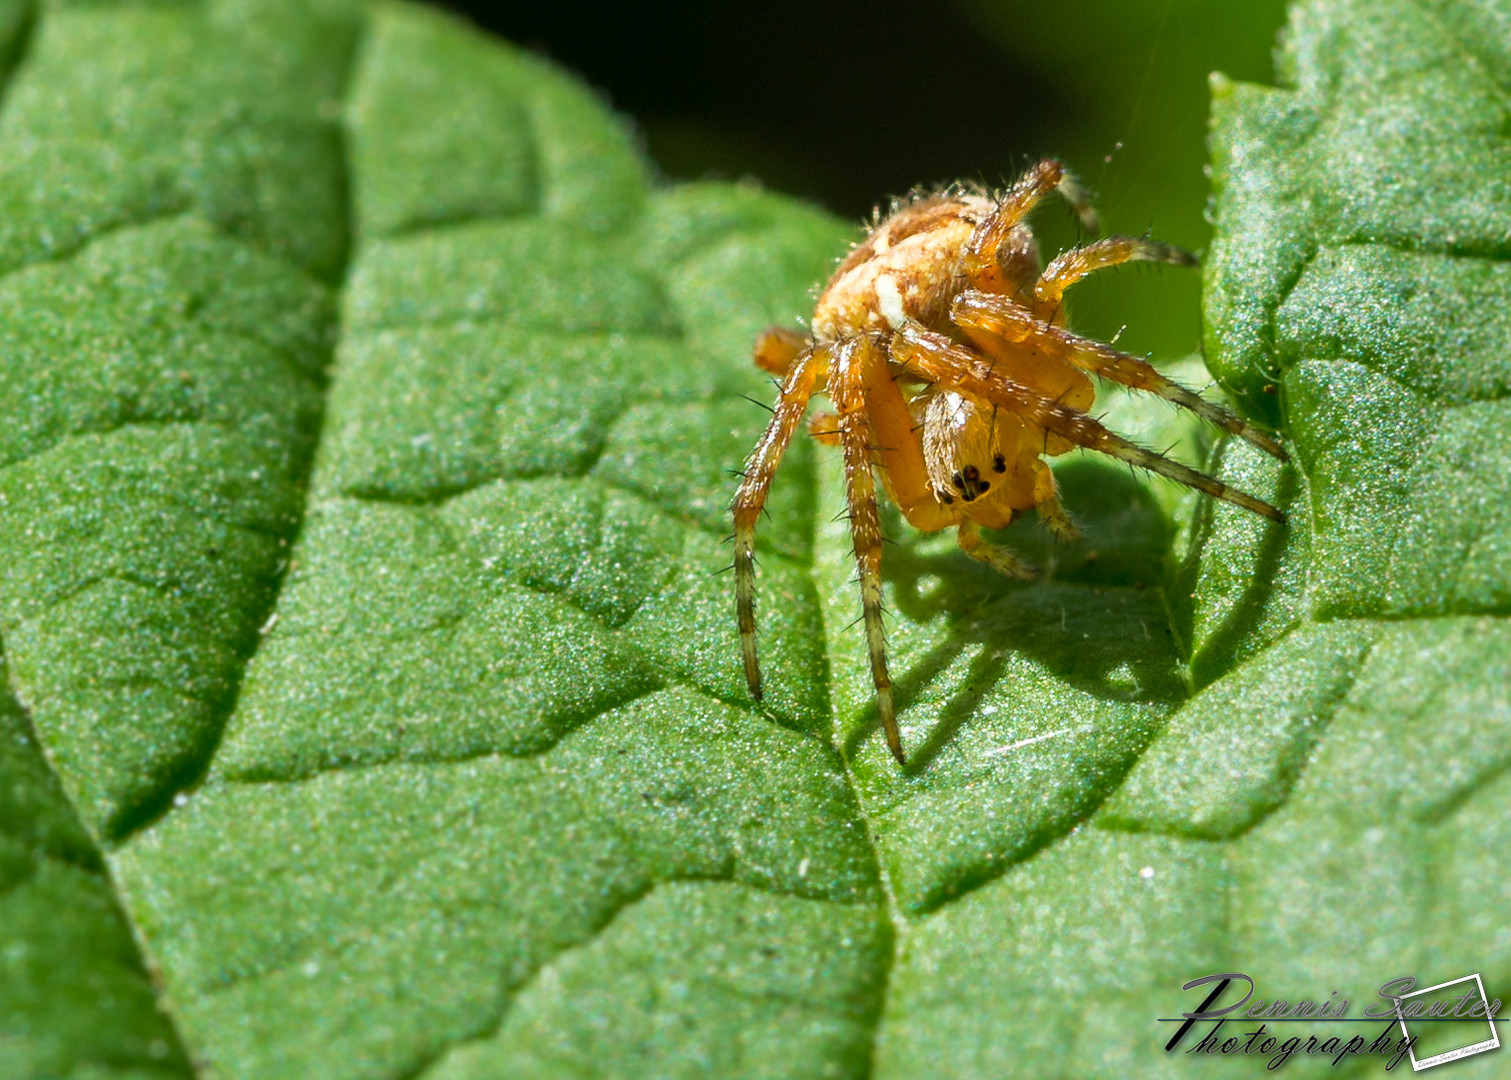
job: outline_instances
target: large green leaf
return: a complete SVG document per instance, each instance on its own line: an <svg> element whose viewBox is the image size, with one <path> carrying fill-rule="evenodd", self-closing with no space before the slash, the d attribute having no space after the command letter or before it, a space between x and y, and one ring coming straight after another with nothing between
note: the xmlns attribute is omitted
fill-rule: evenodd
<svg viewBox="0 0 1511 1080"><path fill-rule="evenodd" d="M1186 978L1245 969L1271 997L1367 997L1388 977L1484 974L1492 993L1511 985L1511 940L1503 930L1508 788L1507 291L1511 198L1504 119L1511 38L1492 7L1315 1L1294 13L1280 91L1220 85L1216 126L1217 244L1207 267L1209 362L1246 410L1277 422L1297 456L1289 469L1222 445L1213 467L1293 511L1285 530L1085 458L1058 468L1087 539L1058 550L1028 523L1007 536L1046 569L1036 583L1009 582L890 517L885 577L909 766L899 771L877 733L833 455L796 446L762 527L759 609L769 700L755 709L742 684L724 545L730 478L765 419L739 395L771 393L747 359L757 329L796 318L850 232L821 213L743 186L655 187L622 126L583 88L535 59L418 8L288 0L219 0L203 5L64 6L0 19L21 60L0 108L0 631L10 692L0 706L0 1076L893 1076L1181 1076L1195 1064L1161 1051ZM1199 460L1207 438L1160 404L1109 396L1112 426ZM1490 1076L1491 1054L1460 1068Z"/></svg>

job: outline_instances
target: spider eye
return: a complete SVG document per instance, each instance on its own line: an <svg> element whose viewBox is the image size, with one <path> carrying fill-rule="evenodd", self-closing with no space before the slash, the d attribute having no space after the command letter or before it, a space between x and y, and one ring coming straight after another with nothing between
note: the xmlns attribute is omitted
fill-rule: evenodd
<svg viewBox="0 0 1511 1080"><path fill-rule="evenodd" d="M1005 458L1003 454L999 453L994 456L993 463L993 470L998 473L1004 473L1006 470Z"/></svg>
<svg viewBox="0 0 1511 1080"><path fill-rule="evenodd" d="M965 501L970 502L990 488L990 482L982 480L980 470L974 465L967 465L952 476L952 483L962 494Z"/></svg>

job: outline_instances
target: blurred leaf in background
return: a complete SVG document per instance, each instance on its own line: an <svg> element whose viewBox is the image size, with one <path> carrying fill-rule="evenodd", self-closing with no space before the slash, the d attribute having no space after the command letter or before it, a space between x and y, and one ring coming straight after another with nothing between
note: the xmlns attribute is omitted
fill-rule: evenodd
<svg viewBox="0 0 1511 1080"><path fill-rule="evenodd" d="M962 9L998 49L1005 65L1050 89L1062 106L1045 135L1044 150L1073 162L1096 193L1106 228L1127 233L1149 232L1157 238L1203 253L1210 243L1206 139L1210 102L1209 75L1215 71L1239 81L1270 81L1275 35L1286 17L1284 0L1075 0L1066 4L1032 3L1021 0L956 0ZM1127 324L1118 344L1129 351L1169 358L1195 351L1201 336L1198 319L1200 286L1194 275L1132 268L1115 274L1098 276L1081 287L1073 313L1077 329L1107 341ZM1063 218L1042 215L1058 232L1046 232L1051 245L1064 234Z"/></svg>
<svg viewBox="0 0 1511 1080"><path fill-rule="evenodd" d="M776 190L814 199L844 217L860 220L876 205L917 185L967 179L1001 186L1042 155L1063 157L1096 191L1106 230L1153 236L1201 252L1209 242L1206 138L1211 71L1239 80L1268 80L1272 47L1284 17L1283 0L1078 0L1060 5L1017 0L962 0L925 6L899 0L784 0L758 5L672 2L614 8L589 24L549 5L473 6L482 24L574 68L634 117L658 166L674 179L754 177ZM1127 326L1119 344L1166 361L1194 352L1200 344L1198 277L1186 271L1135 265L1079 285L1071 300L1076 326L1106 340ZM1077 240L1073 218L1051 205L1035 215L1048 254Z"/></svg>

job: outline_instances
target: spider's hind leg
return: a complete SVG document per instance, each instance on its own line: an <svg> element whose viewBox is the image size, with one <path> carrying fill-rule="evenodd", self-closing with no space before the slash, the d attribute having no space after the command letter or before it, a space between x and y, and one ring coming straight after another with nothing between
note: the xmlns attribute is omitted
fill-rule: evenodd
<svg viewBox="0 0 1511 1080"><path fill-rule="evenodd" d="M1003 266L998 254L1010 248L1014 234L1034 207L1052 192L1059 191L1071 206L1087 231L1095 234L1099 227L1097 216L1084 189L1058 160L1046 159L1031 167L1001 199L994 212L977 226L963 252L962 270L975 288L994 293L1003 293L1031 281L1038 268L1037 256L1019 250L1023 262L1032 264ZM1026 270L1027 280L1022 280Z"/></svg>

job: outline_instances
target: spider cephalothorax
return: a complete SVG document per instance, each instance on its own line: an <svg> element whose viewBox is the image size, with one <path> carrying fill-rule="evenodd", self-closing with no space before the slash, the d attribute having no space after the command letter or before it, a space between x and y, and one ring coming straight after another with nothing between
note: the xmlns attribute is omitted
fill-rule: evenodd
<svg viewBox="0 0 1511 1080"><path fill-rule="evenodd" d="M961 549L1007 574L1026 578L1033 569L1009 552L980 538L980 528L1002 528L1031 508L1061 540L1078 536L1061 506L1046 458L1079 446L1107 454L1282 523L1281 510L1110 432L1086 412L1095 394L1085 371L1160 396L1284 460L1281 445L1240 418L1165 378L1146 362L1063 328L1062 299L1066 288L1092 271L1136 260L1191 264L1195 259L1180 249L1138 238L1113 236L1064 252L1043 269L1025 215L1046 195L1060 190L1092 231L1096 220L1081 190L1055 160L1036 164L1001 200L962 190L918 198L894 208L840 264L817 301L808 338L780 327L767 330L756 343L756 364L784 377L774 416L748 460L733 504L739 627L746 676L753 697L762 695L754 625L754 528L777 466L815 391L823 389L836 411L814 419L814 436L843 450L854 553L858 562L865 628L880 717L891 753L904 761L885 656L879 570L882 544L872 470L910 523L926 533L956 526Z"/></svg>

